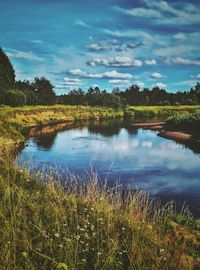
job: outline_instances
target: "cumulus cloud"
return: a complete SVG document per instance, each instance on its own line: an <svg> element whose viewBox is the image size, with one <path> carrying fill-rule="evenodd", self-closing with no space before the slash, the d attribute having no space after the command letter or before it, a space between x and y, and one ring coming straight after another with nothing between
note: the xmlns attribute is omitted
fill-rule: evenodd
<svg viewBox="0 0 200 270"><path fill-rule="evenodd" d="M168 62L171 63L175 64L190 65L200 65L200 60L193 60L181 57L177 57L174 59L172 59Z"/></svg>
<svg viewBox="0 0 200 270"><path fill-rule="evenodd" d="M151 74L151 78L156 79L160 79L164 77L162 74L155 72Z"/></svg>
<svg viewBox="0 0 200 270"><path fill-rule="evenodd" d="M97 43L93 43L87 46L87 48L91 51L99 52L100 51L127 51L138 47L142 45L142 43L141 42L131 41L127 43L122 43L117 39L113 39L109 40L105 40Z"/></svg>
<svg viewBox="0 0 200 270"><path fill-rule="evenodd" d="M96 58L92 60L87 62L87 64L93 67L97 66L114 67L132 67L134 66L139 67L143 64L141 60L136 59L132 59L128 57L122 56L116 56L116 57L98 58Z"/></svg>
<svg viewBox="0 0 200 270"><path fill-rule="evenodd" d="M7 51L7 53L8 57L13 58L19 59L23 59L35 61L43 61L43 58L38 56L32 52L27 52L16 50L11 49Z"/></svg>
<svg viewBox="0 0 200 270"><path fill-rule="evenodd" d="M157 63L158 62L154 59L150 60L146 60L145 63L145 64L150 65L156 65Z"/></svg>
<svg viewBox="0 0 200 270"><path fill-rule="evenodd" d="M156 83L156 85L154 86L161 88L159 89L164 89L168 86L166 84L162 83Z"/></svg>
<svg viewBox="0 0 200 270"><path fill-rule="evenodd" d="M73 70L69 70L68 74L81 77L87 78L102 79L106 78L110 79L114 78L112 79L131 79L133 76L131 74L127 73L120 73L114 70L113 71L109 71L102 73L90 73L83 71L79 69L71 69Z"/></svg>

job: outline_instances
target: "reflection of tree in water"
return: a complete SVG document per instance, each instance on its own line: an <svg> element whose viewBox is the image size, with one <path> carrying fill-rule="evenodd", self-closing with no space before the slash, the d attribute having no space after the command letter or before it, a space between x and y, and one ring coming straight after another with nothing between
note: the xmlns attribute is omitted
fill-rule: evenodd
<svg viewBox="0 0 200 270"><path fill-rule="evenodd" d="M34 139L34 141L36 144L38 148L42 148L42 149L47 151L51 150L52 146L53 147L55 140L57 136L57 133L52 133L50 134L41 136Z"/></svg>
<svg viewBox="0 0 200 270"><path fill-rule="evenodd" d="M90 122L88 126L88 131L91 133L100 134L104 136L108 137L119 134L120 130L122 126L123 120L105 120L107 121L104 120L97 122Z"/></svg>
<svg viewBox="0 0 200 270"><path fill-rule="evenodd" d="M184 147L189 149L193 151L194 154L198 154L199 156L200 152L200 142L190 141L180 142L180 141L176 143L183 145Z"/></svg>
<svg viewBox="0 0 200 270"><path fill-rule="evenodd" d="M104 120L91 122L88 124L88 128L89 132L102 135L108 137L115 135L118 135L121 129L121 128L125 128L128 132L129 134L133 135L137 135L139 129L131 125L126 121L125 121L122 119L112 119L110 120Z"/></svg>

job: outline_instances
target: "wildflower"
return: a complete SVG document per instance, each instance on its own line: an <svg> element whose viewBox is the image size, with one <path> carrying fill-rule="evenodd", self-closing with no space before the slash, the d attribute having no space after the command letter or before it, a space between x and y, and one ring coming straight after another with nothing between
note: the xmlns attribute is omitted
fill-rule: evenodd
<svg viewBox="0 0 200 270"><path fill-rule="evenodd" d="M58 263L57 267L55 268L59 269L68 270L68 268L66 264L64 263Z"/></svg>
<svg viewBox="0 0 200 270"><path fill-rule="evenodd" d="M22 252L21 255L26 258L27 258L28 254L27 252Z"/></svg>
<svg viewBox="0 0 200 270"><path fill-rule="evenodd" d="M61 244L57 245L61 248L63 248L63 245Z"/></svg>
<svg viewBox="0 0 200 270"><path fill-rule="evenodd" d="M59 238L59 233L55 233L54 236L57 238Z"/></svg>
<svg viewBox="0 0 200 270"><path fill-rule="evenodd" d="M101 252L97 252L97 256L101 256L103 254Z"/></svg>
<svg viewBox="0 0 200 270"><path fill-rule="evenodd" d="M86 259L82 259L82 262L86 262Z"/></svg>
<svg viewBox="0 0 200 270"><path fill-rule="evenodd" d="M162 247L162 249L160 249L160 253L163 253L165 251Z"/></svg>
<svg viewBox="0 0 200 270"><path fill-rule="evenodd" d="M122 227L122 231L125 231L126 230L125 227Z"/></svg>
<svg viewBox="0 0 200 270"><path fill-rule="evenodd" d="M21 168L19 172L22 173L23 173L23 170Z"/></svg>
<svg viewBox="0 0 200 270"><path fill-rule="evenodd" d="M80 236L78 234L75 238L77 239L75 240L79 240L80 238Z"/></svg>

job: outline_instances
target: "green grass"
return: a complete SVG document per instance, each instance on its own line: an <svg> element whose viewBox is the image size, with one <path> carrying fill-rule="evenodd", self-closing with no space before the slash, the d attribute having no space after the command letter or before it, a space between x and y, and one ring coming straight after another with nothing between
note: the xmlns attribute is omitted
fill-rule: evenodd
<svg viewBox="0 0 200 270"><path fill-rule="evenodd" d="M167 119L166 124L167 128L183 130L190 130L198 132L200 131L200 110L198 110L194 112L191 112L177 113Z"/></svg>
<svg viewBox="0 0 200 270"><path fill-rule="evenodd" d="M156 207L145 192L138 191L133 194L127 194L126 199L122 198L120 188L111 189L98 187L98 179L94 173L87 185L76 185L82 180L72 176L70 183L64 187L53 179L50 173L46 175L36 173L30 176L26 170L14 166L12 157L8 146L23 139L28 128L34 125L67 121L73 121L80 118L87 119L91 117L100 118L118 118L123 117L123 112L106 108L59 106L43 107L32 107L18 108L0 107L0 123L1 141L0 148L1 152L0 159L0 264L0 270L16 270L20 269L31 270L65 269L72 270L144 270L200 270L200 220L196 220L186 213L177 214L173 211L171 203L166 208ZM130 110L147 110L158 111L164 108L156 107L131 107ZM187 110L196 110L196 107L187 107Z"/></svg>

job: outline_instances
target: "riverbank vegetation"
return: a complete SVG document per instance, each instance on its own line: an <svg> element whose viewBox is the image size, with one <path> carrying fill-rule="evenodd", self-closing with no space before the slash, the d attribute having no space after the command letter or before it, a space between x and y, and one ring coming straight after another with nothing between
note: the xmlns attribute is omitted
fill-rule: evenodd
<svg viewBox="0 0 200 270"><path fill-rule="evenodd" d="M72 176L67 185L63 186L53 180L51 174L42 174L36 173L32 176L24 169L14 167L12 161L5 150L4 157L1 161L0 174L0 232L1 236L0 247L1 254L0 261L1 269L61 269L65 270L110 269L116 270L120 269L154 269L179 270L200 269L200 223L185 212L178 214L173 211L172 203L164 208L158 207L150 201L148 194L141 191L127 194L126 200L118 187L111 189L98 187L98 179L96 175L92 174L86 185L81 185L81 179Z"/></svg>
<svg viewBox="0 0 200 270"><path fill-rule="evenodd" d="M199 132L200 130L200 110L195 110L197 111L192 112L176 113L172 116L168 118L166 122L166 126L169 130L169 128L180 130L186 130L194 132Z"/></svg>

